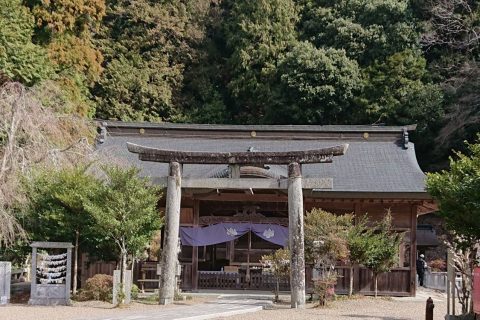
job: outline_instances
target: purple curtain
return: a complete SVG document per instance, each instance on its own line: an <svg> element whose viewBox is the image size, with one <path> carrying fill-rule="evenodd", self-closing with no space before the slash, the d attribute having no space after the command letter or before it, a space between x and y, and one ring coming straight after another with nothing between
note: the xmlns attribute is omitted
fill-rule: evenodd
<svg viewBox="0 0 480 320"><path fill-rule="evenodd" d="M251 224L251 230L259 237L269 242L282 246L288 246L288 228L286 227L274 224Z"/></svg>
<svg viewBox="0 0 480 320"><path fill-rule="evenodd" d="M249 231L251 231L261 238L272 243L282 246L286 246L288 243L288 228L274 224L263 224L241 223L220 223L204 227L180 227L180 234L181 242L183 245L194 246L200 246L211 245L230 241L238 238Z"/></svg>

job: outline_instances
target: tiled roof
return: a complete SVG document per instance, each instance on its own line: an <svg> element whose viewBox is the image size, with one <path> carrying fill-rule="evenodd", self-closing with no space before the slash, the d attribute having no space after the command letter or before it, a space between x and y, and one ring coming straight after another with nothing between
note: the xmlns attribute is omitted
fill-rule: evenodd
<svg viewBox="0 0 480 320"><path fill-rule="evenodd" d="M425 193L425 176L417 163L413 143L408 143L406 148L403 140L398 139L399 134L405 127L382 127L385 132L397 133L389 139L371 140L351 139L310 139L300 140L270 138L266 139L225 137L214 136L210 138L206 135L193 137L181 133L173 136L159 135L146 135L129 133L124 135L118 131L109 136L107 127L105 139L97 145L100 152L111 155L137 167L141 168L141 175L153 178L166 176L168 172L168 164L138 161L138 155L127 152L126 142L131 142L140 145L162 149L184 151L228 152L247 151L251 146L256 151L297 151L323 148L348 143L349 147L345 155L334 158L333 163L312 164L302 165L303 177L333 178L333 187L330 191L341 192L419 193ZM228 165L192 165L184 164L183 176L195 178L210 177L219 177ZM338 129L342 127L347 132L356 128L356 132L367 131L372 132L370 126L333 126ZM272 171L281 176L286 172L286 166L271 166ZM261 131L263 126L248 126L248 130L254 130ZM145 124L125 124L136 128L145 126ZM294 126L288 126L294 131L298 131L300 127ZM188 125L181 125L183 130L189 130ZM269 126L268 131L281 127ZM121 126L121 123L115 122L111 126ZM221 126L220 130L225 130L225 126ZM168 130L164 124L162 129ZM177 129L179 125L171 125ZM325 126L316 126L318 128L325 128ZM305 126L310 128L314 126Z"/></svg>
<svg viewBox="0 0 480 320"><path fill-rule="evenodd" d="M318 132L362 132L366 131L375 132L397 132L406 129L410 131L415 129L417 125L397 126L369 125L227 125L195 124L163 123L135 122L105 121L110 128L118 127L121 128L145 128L164 129L168 130L175 129L198 130L204 130L243 131L241 130L249 131L253 130L258 131L266 131L287 132L291 131ZM102 122L102 120L97 121Z"/></svg>

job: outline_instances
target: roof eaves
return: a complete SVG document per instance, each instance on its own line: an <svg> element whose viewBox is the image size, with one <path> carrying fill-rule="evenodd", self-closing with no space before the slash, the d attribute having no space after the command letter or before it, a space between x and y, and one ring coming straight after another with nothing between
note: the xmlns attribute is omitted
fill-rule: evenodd
<svg viewBox="0 0 480 320"><path fill-rule="evenodd" d="M413 131L417 128L415 124L402 126L389 126L367 125L229 125L207 124L192 124L166 123L134 122L113 121L97 119L100 127L110 127L120 129L124 128L127 129L144 128L166 130L186 130L209 131L253 131L294 132L377 132L396 133L405 131Z"/></svg>

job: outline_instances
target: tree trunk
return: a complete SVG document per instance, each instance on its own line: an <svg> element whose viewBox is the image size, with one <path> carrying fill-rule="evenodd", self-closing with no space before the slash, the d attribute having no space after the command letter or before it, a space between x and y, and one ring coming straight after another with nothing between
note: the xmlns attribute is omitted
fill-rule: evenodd
<svg viewBox="0 0 480 320"><path fill-rule="evenodd" d="M349 296L351 297L353 293L354 274L354 268L352 263L350 263L350 273L349 290Z"/></svg>
<svg viewBox="0 0 480 320"><path fill-rule="evenodd" d="M79 233L78 229L75 233L75 240L74 255L73 264L74 262L73 271L73 278L72 291L73 295L75 295L77 291L78 271L78 262L79 242Z"/></svg>
<svg viewBox="0 0 480 320"><path fill-rule="evenodd" d="M120 255L121 253L120 260L120 286L120 290L119 290L121 298L118 302L119 304L123 304L124 303L125 295L125 277L127 266L127 251L125 247L125 243L123 240L125 239L122 239L120 247Z"/></svg>
<svg viewBox="0 0 480 320"><path fill-rule="evenodd" d="M375 290L374 288L375 292L374 297L377 298L378 286L378 274L375 273L374 276L374 280Z"/></svg>
<svg viewBox="0 0 480 320"><path fill-rule="evenodd" d="M473 276L477 254L477 250L475 245L473 245L470 251L469 263L470 265L470 276L471 290L473 291ZM471 297L470 302L469 309L468 307L469 313L473 313L473 293L474 292L470 292L470 297Z"/></svg>
<svg viewBox="0 0 480 320"><path fill-rule="evenodd" d="M126 281L125 280L125 276L127 268L127 254L126 250L122 250L122 259L121 278L121 290L124 295L125 293L125 285Z"/></svg>

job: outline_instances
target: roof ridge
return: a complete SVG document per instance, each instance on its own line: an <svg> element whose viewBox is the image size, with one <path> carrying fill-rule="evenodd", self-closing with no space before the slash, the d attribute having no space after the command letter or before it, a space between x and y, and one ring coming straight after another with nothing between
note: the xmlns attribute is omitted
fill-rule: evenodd
<svg viewBox="0 0 480 320"><path fill-rule="evenodd" d="M163 123L141 122L132 122L112 121L97 119L99 126L104 127L123 128L127 129L136 128L161 129L165 130L174 129L190 130L209 131L262 131L293 132L297 131L316 132L392 132L414 131L416 128L416 124L400 126L366 125L248 125L214 124L199 124L177 123L161 122Z"/></svg>

